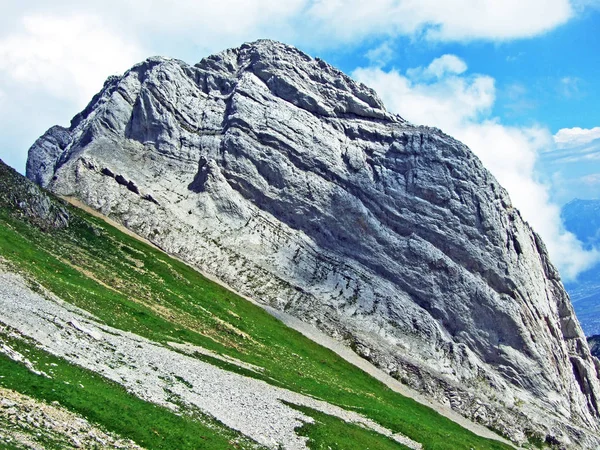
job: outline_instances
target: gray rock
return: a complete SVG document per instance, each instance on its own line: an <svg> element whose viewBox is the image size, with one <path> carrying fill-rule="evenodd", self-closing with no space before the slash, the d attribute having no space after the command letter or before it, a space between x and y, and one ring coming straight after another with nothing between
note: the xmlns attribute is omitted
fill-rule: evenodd
<svg viewBox="0 0 600 450"><path fill-rule="evenodd" d="M313 59L291 47L271 41L259 41L206 58L194 66L168 58L150 58L117 78L111 78L86 109L73 120L66 149L50 145L52 132L31 147L27 175L62 195L75 196L160 246L253 298L315 324L397 378L447 404L463 414L523 442L530 434L574 448L600 446L598 412L600 389L596 366L557 272L549 260L544 244L512 206L508 195L467 147L436 129L415 126L387 112L374 92L318 59Z"/></svg>
<svg viewBox="0 0 600 450"><path fill-rule="evenodd" d="M52 197L50 194L31 181L25 179L13 169L9 167L0 160L0 208L5 208L5 212L9 214L16 214L44 230L67 228L70 218L69 213L62 201Z"/></svg>
<svg viewBox="0 0 600 450"><path fill-rule="evenodd" d="M60 156L71 141L71 137L69 130L57 125L52 127L42 136L34 144L38 150L35 154L28 158L26 166L26 173L29 174L29 178L39 184L45 186L50 182L50 177L53 175L57 161Z"/></svg>

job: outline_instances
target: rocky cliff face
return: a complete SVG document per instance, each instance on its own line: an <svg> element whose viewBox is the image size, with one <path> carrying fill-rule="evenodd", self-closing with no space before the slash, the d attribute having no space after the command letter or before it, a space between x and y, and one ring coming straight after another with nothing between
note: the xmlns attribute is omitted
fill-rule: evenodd
<svg viewBox="0 0 600 450"><path fill-rule="evenodd" d="M529 434L571 446L597 446L599 373L565 291L541 241L512 206L506 193L466 146L435 129L415 126L386 111L375 93L330 66L291 47L270 41L259 41L206 58L193 67L174 59L150 58L119 77L111 77L85 110L75 117L69 129L53 127L30 148L27 176L60 194L77 197L165 249L216 276L243 293L315 324L399 379L447 403L460 412L523 442Z"/></svg>

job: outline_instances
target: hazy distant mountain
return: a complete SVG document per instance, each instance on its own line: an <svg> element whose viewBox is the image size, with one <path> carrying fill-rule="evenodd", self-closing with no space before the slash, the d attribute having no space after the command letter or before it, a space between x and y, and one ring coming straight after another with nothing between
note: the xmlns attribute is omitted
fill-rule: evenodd
<svg viewBox="0 0 600 450"><path fill-rule="evenodd" d="M575 282L566 283L565 285L586 336L600 334L600 263L594 267L581 274ZM600 200L585 200L575 199L564 206L561 214L566 228L577 236L584 244L587 249L600 247Z"/></svg>
<svg viewBox="0 0 600 450"><path fill-rule="evenodd" d="M599 358L600 358L600 335L594 335L587 338L589 347L590 347L591 354Z"/></svg>
<svg viewBox="0 0 600 450"><path fill-rule="evenodd" d="M600 243L600 200L587 200L575 199L565 205L562 209L561 215L566 228L577 236L584 244L588 248L597 247Z"/></svg>

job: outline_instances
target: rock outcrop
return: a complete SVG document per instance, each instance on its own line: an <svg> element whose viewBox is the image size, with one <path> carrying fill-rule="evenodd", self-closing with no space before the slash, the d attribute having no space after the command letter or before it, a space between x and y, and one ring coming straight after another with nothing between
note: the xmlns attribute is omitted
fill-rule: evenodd
<svg viewBox="0 0 600 450"><path fill-rule="evenodd" d="M525 223L504 190L467 147L436 129L416 126L387 112L374 92L320 60L277 42L259 41L206 58L194 66L168 58L150 58L119 77L111 77L85 110L74 118L69 129L52 128L30 148L27 176L59 194L77 197L165 249L218 278L243 293L319 326L395 377L520 442L532 436L571 447L599 446L599 372L558 275L539 236Z"/></svg>
<svg viewBox="0 0 600 450"><path fill-rule="evenodd" d="M54 230L68 227L70 218L68 210L53 199L37 185L30 181L25 179L13 169L0 160L0 208L5 210L7 214L16 214L39 227L46 230Z"/></svg>

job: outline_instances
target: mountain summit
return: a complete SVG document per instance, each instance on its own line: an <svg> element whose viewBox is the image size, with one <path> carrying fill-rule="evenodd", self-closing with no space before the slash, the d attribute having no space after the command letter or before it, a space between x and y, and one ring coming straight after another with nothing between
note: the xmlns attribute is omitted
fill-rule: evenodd
<svg viewBox="0 0 600 450"><path fill-rule="evenodd" d="M26 176L62 196L74 196L163 248L252 298L314 324L401 381L445 403L466 416L498 430L520 443L533 434L550 443L585 447L598 446L599 362L592 356L559 277L539 236L525 223L504 190L467 147L436 129L416 126L387 111L375 93L329 65L281 43L262 40L207 57L194 66L169 58L150 58L118 77L111 77L69 128L53 127L30 148Z"/></svg>

